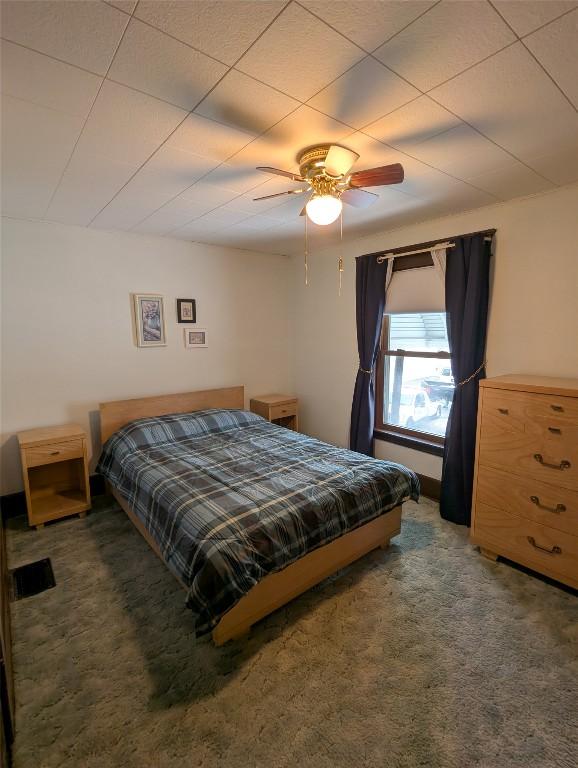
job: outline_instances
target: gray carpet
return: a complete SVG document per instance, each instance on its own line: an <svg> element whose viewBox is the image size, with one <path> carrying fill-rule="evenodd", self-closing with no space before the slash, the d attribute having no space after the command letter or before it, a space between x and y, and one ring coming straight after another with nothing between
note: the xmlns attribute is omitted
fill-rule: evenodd
<svg viewBox="0 0 578 768"><path fill-rule="evenodd" d="M487 561L467 544L467 532L440 520L434 503L406 504L402 534L388 552L376 551L257 625L248 637L216 650L207 639L196 641L182 591L122 513L102 498L96 511L83 520L60 521L39 533L15 527L8 535L11 566L48 556L52 559L57 587L12 605L17 705L15 767L150 768L287 768L300 765L309 768L465 768L476 767L573 768L578 764L576 722L578 663L578 601L576 596L504 564Z"/></svg>

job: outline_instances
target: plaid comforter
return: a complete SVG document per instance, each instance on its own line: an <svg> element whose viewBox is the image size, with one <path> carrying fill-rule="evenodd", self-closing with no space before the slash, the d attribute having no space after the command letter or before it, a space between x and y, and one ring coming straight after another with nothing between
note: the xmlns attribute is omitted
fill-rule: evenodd
<svg viewBox="0 0 578 768"><path fill-rule="evenodd" d="M418 499L419 485L416 475L401 465L376 460L271 424L257 415L245 411L211 410L136 420L120 430L106 442L97 470L118 490L155 540L169 569L189 588L187 604L195 614L197 636L210 631L230 608L267 574L279 571L311 551L368 522L409 498Z"/></svg>

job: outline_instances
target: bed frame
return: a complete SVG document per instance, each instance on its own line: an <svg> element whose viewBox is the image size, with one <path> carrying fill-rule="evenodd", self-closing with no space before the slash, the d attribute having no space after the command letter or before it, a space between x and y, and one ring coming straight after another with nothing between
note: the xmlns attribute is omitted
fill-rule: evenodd
<svg viewBox="0 0 578 768"><path fill-rule="evenodd" d="M355 561L376 548L388 548L391 538L399 533L401 528L401 504L383 515L304 556L281 571L267 576L222 617L212 634L213 642L218 646L247 633L253 624L345 566ZM100 413L101 436L103 444L115 431L134 419L213 408L244 408L244 387L234 387L103 403L99 405ZM109 486L112 495L159 558L163 559L158 547L146 529L117 490Z"/></svg>

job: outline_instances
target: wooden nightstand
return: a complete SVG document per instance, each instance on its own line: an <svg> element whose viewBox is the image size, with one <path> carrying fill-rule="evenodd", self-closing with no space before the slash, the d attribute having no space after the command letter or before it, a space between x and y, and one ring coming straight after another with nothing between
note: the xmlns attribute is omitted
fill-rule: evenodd
<svg viewBox="0 0 578 768"><path fill-rule="evenodd" d="M29 525L40 529L45 522L76 514L83 517L91 505L87 455L87 437L85 431L75 423L53 427L34 429L18 433L27 506Z"/></svg>
<svg viewBox="0 0 578 768"><path fill-rule="evenodd" d="M270 421L295 431L298 431L298 399L293 396L278 394L267 395L259 396L250 400L250 407L251 411L265 418Z"/></svg>

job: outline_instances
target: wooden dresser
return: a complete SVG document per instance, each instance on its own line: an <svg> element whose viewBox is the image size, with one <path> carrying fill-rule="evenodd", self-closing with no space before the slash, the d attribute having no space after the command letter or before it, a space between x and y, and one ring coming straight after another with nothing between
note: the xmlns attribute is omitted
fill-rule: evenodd
<svg viewBox="0 0 578 768"><path fill-rule="evenodd" d="M482 554L494 559L500 555L578 589L578 380L541 377L526 375L508 375L480 381L476 458L473 498L471 542L480 546Z"/></svg>

